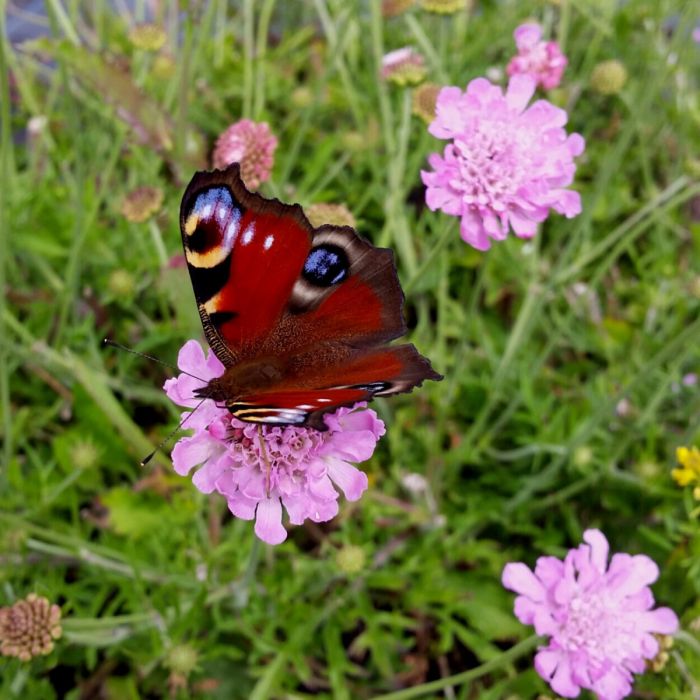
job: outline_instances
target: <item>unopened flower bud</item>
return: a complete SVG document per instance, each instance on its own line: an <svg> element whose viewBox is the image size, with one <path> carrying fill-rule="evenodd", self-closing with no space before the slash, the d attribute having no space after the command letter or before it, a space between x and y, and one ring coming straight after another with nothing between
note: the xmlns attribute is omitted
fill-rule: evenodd
<svg viewBox="0 0 700 700"><path fill-rule="evenodd" d="M347 545L338 551L336 557L336 562L339 569L346 574L354 574L358 573L364 569L366 561L366 556L364 551L361 547L354 545Z"/></svg>
<svg viewBox="0 0 700 700"><path fill-rule="evenodd" d="M592 89L601 94L606 95L614 95L619 93L625 84L627 79L627 71L624 65L618 60L612 59L600 63L595 66L590 78L590 85Z"/></svg>

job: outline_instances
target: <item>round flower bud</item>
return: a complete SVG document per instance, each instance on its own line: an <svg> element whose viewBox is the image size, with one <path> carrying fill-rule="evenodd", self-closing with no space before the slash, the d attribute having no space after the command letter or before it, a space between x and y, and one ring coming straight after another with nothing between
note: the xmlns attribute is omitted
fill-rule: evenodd
<svg viewBox="0 0 700 700"><path fill-rule="evenodd" d="M583 468L589 465L593 458L593 450L588 445L581 445L576 448L573 455L573 462L576 467Z"/></svg>
<svg viewBox="0 0 700 700"><path fill-rule="evenodd" d="M366 556L364 551L361 547L354 545L347 545L338 551L336 557L336 562L339 569L346 574L356 574L364 569L366 561Z"/></svg>
<svg viewBox="0 0 700 700"><path fill-rule="evenodd" d="M291 96L292 104L298 108L304 108L310 106L314 100L313 92L307 86L299 86L292 92Z"/></svg>
<svg viewBox="0 0 700 700"><path fill-rule="evenodd" d="M60 638L62 631L60 624L61 612L58 605L50 604L48 600L31 592L25 599L17 601L14 605L0 608L0 654L17 658L23 661L27 661L36 656L50 654L54 647L54 640Z"/></svg>
<svg viewBox="0 0 700 700"><path fill-rule="evenodd" d="M90 440L78 440L70 447L70 457L72 462L76 469L81 470L91 469L97 465L100 458L100 451L96 445Z"/></svg>
<svg viewBox="0 0 700 700"><path fill-rule="evenodd" d="M181 644L171 648L168 652L165 662L166 665L173 673L187 677L197 666L199 657L197 651L191 646L187 644Z"/></svg>
<svg viewBox="0 0 700 700"><path fill-rule="evenodd" d="M595 91L603 95L614 95L619 93L625 84L628 76L625 66L619 60L611 59L600 63L595 66L590 78L590 87Z"/></svg>
<svg viewBox="0 0 700 700"><path fill-rule="evenodd" d="M121 269L117 269L111 273L108 279L108 287L113 296L119 298L128 297L132 296L135 290L135 281L132 275L127 270Z"/></svg>

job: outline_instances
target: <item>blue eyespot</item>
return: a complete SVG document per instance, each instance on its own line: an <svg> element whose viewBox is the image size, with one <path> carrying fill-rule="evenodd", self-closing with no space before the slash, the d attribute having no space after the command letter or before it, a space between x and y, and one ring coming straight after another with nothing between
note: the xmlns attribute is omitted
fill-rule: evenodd
<svg viewBox="0 0 700 700"><path fill-rule="evenodd" d="M343 248L330 244L322 244L311 251L304 264L302 275L306 281L317 286L328 287L338 283L345 279L349 273L349 263L347 255Z"/></svg>

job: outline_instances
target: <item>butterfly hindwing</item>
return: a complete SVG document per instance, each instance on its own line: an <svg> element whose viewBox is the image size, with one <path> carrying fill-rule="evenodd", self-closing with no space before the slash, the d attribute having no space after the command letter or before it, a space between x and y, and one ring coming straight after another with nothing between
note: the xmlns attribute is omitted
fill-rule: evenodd
<svg viewBox="0 0 700 700"><path fill-rule="evenodd" d="M306 424L324 430L323 414L362 401L369 400L375 396L386 396L409 391L425 379L441 379L440 375L433 371L428 361L418 353L412 344L356 351L353 357L342 363L342 372L335 366L318 367L301 376L293 376L277 384L274 389L251 395L244 395L227 405L232 413L241 420L274 424L288 423L295 424Z"/></svg>

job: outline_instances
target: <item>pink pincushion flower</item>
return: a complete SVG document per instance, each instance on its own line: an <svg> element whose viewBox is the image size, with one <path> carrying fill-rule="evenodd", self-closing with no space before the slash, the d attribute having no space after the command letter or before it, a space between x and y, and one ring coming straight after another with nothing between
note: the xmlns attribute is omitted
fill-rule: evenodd
<svg viewBox="0 0 700 700"><path fill-rule="evenodd" d="M359 500L368 484L366 475L350 463L369 459L386 428L375 412L360 404L352 408L342 408L325 416L328 432L301 427L263 427L264 451L270 466L269 483L257 425L239 421L213 401L206 399L184 424L195 433L179 440L172 450L173 465L178 474L185 476L195 467L200 466L193 476L193 484L204 493L218 492L226 498L231 512L237 517L248 520L255 519L255 534L268 544L280 544L288 535L282 524L282 507L286 508L290 523L299 525L306 519L322 522L332 519L338 512L338 488L350 501ZM167 396L179 406L193 407L200 403L193 395L194 390L224 372L224 367L210 351L207 358L198 342L191 339L180 349L177 367L205 381L183 374L164 382Z"/></svg>
<svg viewBox="0 0 700 700"><path fill-rule="evenodd" d="M554 89L559 85L568 61L556 41L542 41L542 29L538 23L525 23L516 28L513 34L519 54L512 58L507 67L507 72L509 76L524 74L533 78L539 86L546 90Z"/></svg>
<svg viewBox="0 0 700 700"><path fill-rule="evenodd" d="M439 209L450 215L461 217L460 233L463 240L479 250L490 249L491 239L504 241L510 228L522 239L536 235L538 223L546 219L551 208L570 219L581 212L581 201L578 193L566 188L572 183L576 167L573 159L583 152L585 144L581 134L566 134L567 113L544 99L527 106L535 90L535 81L527 76L513 76L505 93L485 78L472 79L464 92L456 87L444 87L438 95L435 119L429 127L430 133L439 138L453 140L445 148L443 156L434 153L427 158L434 171L422 171L422 180L427 187L426 202L431 211Z"/></svg>
<svg viewBox="0 0 700 700"><path fill-rule="evenodd" d="M241 169L241 177L248 188L257 189L261 183L269 179L274 160L274 155L278 142L266 122L257 123L247 119L242 119L227 128L219 137L216 143L213 155L213 164L215 168L223 169L233 163L240 163Z"/></svg>
<svg viewBox="0 0 700 700"><path fill-rule="evenodd" d="M609 544L601 531L591 528L582 535L585 543L569 552L563 561L551 556L539 557L534 572L522 563L508 563L503 570L502 582L506 588L519 594L515 601L515 615L524 624L533 625L537 634L550 636L549 645L539 650L535 658L535 668L556 693L564 697L577 697L581 689L590 689L601 700L620 700L631 693L634 673L644 673L647 660L654 658L660 649L656 634L672 634L678 629L678 619L670 608L654 608L654 598L649 586L658 578L659 570L656 564L646 555L614 554L608 565Z"/></svg>

